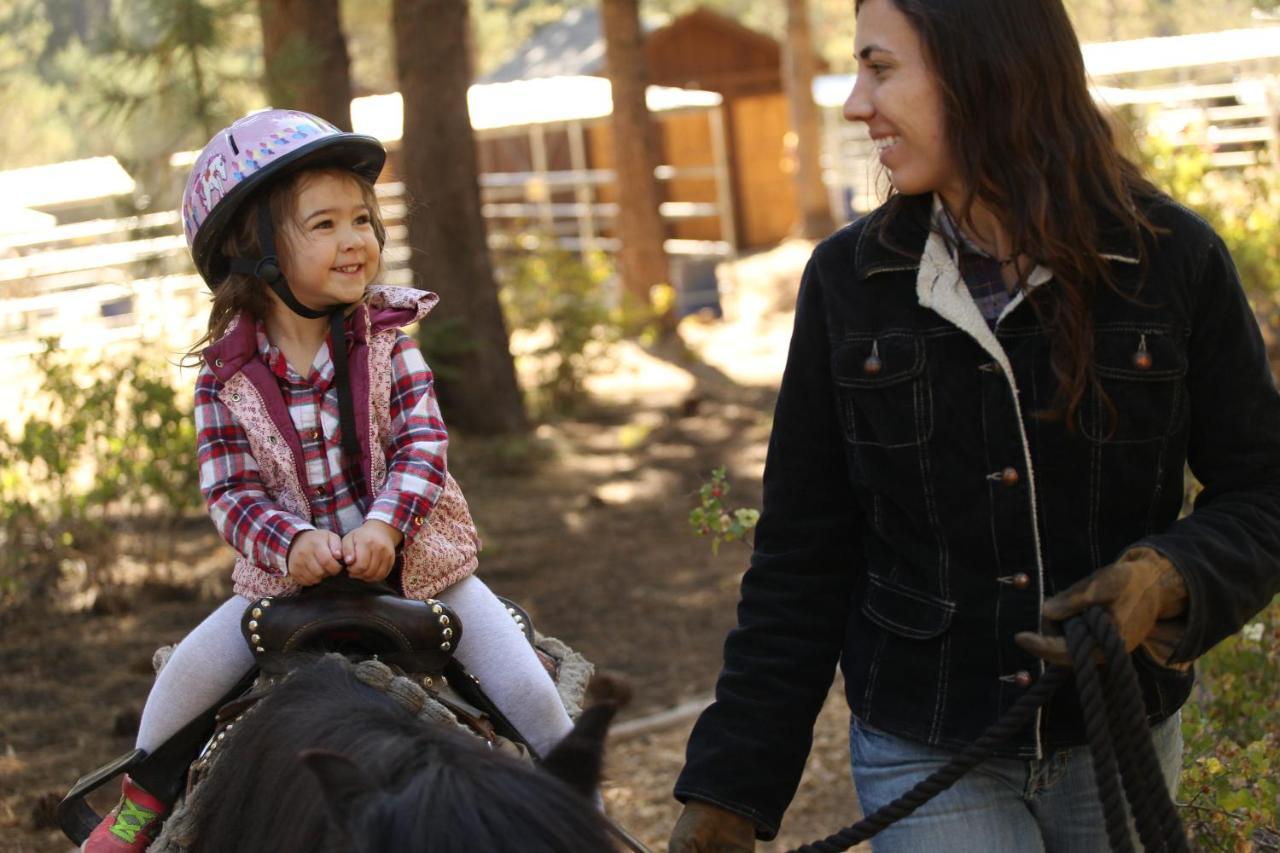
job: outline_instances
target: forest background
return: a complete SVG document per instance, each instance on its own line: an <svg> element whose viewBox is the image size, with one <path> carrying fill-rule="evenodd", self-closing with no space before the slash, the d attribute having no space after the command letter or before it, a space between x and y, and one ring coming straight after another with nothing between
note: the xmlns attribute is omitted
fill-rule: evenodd
<svg viewBox="0 0 1280 853"><path fill-rule="evenodd" d="M0 170L110 153L139 183L129 213L173 208L169 154L199 147L218 126L273 99L264 83L263 12L283 0L6 0L0 4ZM33 362L52 404L25 425L21 437L0 437L0 662L17 660L19 625L59 626L87 633L94 618L124 623L129 606L118 595L80 596L84 613L54 617L40 608L72 587L83 594L108 581L144 537L148 521L120 527L121 519L147 519L163 505L167 535L200 512L191 481L190 434L183 429L185 398L153 363L139 357L84 370L54 348ZM507 516L491 516L488 565L499 574L505 558L500 545L518 541L516 495L533 499L577 488L565 517L587 516L604 506L625 522L587 521L587 534L643 543L683 535L684 524L651 531L635 516L619 516L605 491L588 493L571 480L537 484L548 472L546 434L564 446L597 448L604 441L614 456L647 452L658 465L680 453L679 438L698 446L697 463L741 448L707 437L730 427L755 438L754 454L766 433L770 395L723 396L702 383L676 403L677 415L590 413L582 376L617 362L601 356L626 337L658 352L651 328L605 312L594 298L611 271L607 260L531 254L501 271L508 326L522 329L550 322L559 351L576 365L567 375L546 380L565 383L563 405L532 410L533 435L482 445L459 437L459 462L498 485L468 490L482 506L505 505ZM1280 845L1276 755L1280 755L1280 710L1275 675L1280 669L1280 608L1274 605L1208 657L1184 726L1188 747L1180 804L1194 839L1208 850L1276 850ZM1207 216L1228 241L1276 359L1280 312L1280 173L1275 164L1235 176L1209 172L1202 152L1180 150L1140 134L1141 155L1163 187ZM1093 42L1230 29L1280 15L1280 0L1066 0L1082 39ZM469 49L472 74L479 76L499 65L537 28L593 0L476 0L470 3ZM400 89L394 49L393 0L340 0L341 28L349 57L352 95L380 94ZM704 5L782 40L787 36L787 4L776 0L641 0L645 18L672 17ZM814 48L832 72L852 71L853 0L808 0ZM718 533L749 536L728 501L708 500L710 482L682 490L698 524L727 518ZM698 583L669 593L728 616L742 551L719 562L728 572L708 598ZM594 634L591 619L556 610L547 592L541 609L585 643L627 657ZM12 721L0 719L0 778L20 778L22 744ZM27 826L27 799L0 795L0 826ZM170 575L174 554L151 551L145 557ZM665 673L646 660L628 674L656 680ZM771 304L784 320L794 275ZM683 349L684 368L696 375L716 377ZM72 476L89 458L97 462L87 486ZM758 482L741 488L746 504L758 502ZM679 676L709 690L707 671ZM728 413L713 422L706 411ZM701 333L680 330L691 342Z"/></svg>
<svg viewBox="0 0 1280 853"><path fill-rule="evenodd" d="M159 155L199 147L217 127L262 104L262 38L258 0L7 0L0 14L0 170L105 154L115 155L132 174ZM1249 25L1256 13L1280 8L1276 0L1066 0L1082 42L1103 41L1211 31ZM538 26L556 20L573 8L594 5L590 0L470 0L474 73L479 77L503 62ZM354 96L397 91L390 30L392 0L341 0L341 18L350 57ZM640 7L645 18L674 17L702 4L780 39L785 35L786 4L777 0L644 0ZM808 0L815 48L833 72L852 71L852 0Z"/></svg>

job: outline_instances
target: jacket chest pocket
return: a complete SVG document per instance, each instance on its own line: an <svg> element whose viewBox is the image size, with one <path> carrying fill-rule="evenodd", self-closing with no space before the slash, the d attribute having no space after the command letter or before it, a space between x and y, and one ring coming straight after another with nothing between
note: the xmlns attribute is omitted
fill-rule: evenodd
<svg viewBox="0 0 1280 853"><path fill-rule="evenodd" d="M1090 389L1078 411L1077 421L1083 435L1092 442L1106 444L1133 444L1161 440L1176 429L1185 411L1184 379L1187 369L1185 338L1169 327L1099 326L1095 331L1095 374L1105 398L1094 388Z"/></svg>
<svg viewBox="0 0 1280 853"><path fill-rule="evenodd" d="M908 332L889 332L875 336L850 336L835 347L832 358L832 371L838 412L845 439L852 444L890 448L914 446L929 440L933 430L932 398L925 371L925 348L919 336Z"/></svg>

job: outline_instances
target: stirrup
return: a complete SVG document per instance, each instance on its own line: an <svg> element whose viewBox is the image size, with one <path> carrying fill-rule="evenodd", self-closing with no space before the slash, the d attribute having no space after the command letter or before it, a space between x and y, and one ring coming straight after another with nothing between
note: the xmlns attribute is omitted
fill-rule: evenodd
<svg viewBox="0 0 1280 853"><path fill-rule="evenodd" d="M215 704L200 714L151 753L141 749L135 749L82 776L72 787L55 809L56 821L66 837L79 847L103 819L85 800L88 795L112 779L127 772L139 786L164 803L171 804L182 794L185 787L188 767L198 756L202 747L214 733L217 709L249 688L257 674L256 667Z"/></svg>

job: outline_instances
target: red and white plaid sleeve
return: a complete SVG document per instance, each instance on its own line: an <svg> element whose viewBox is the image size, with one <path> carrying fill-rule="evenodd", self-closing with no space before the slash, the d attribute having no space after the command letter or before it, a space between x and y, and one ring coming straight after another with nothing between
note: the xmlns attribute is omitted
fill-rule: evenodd
<svg viewBox="0 0 1280 853"><path fill-rule="evenodd" d="M445 483L447 435L434 391L433 375L413 339L401 331L391 353L392 374L390 408L391 441L387 449L388 465L387 481L371 505L365 518L380 520L400 530L408 541L416 533L439 499Z"/></svg>
<svg viewBox="0 0 1280 853"><path fill-rule="evenodd" d="M259 468L242 427L217 396L218 380L206 366L202 368L196 383L194 408L200 487L213 523L225 540L256 567L286 575L289 546L298 533L316 528L303 519L280 508L267 493L259 475Z"/></svg>

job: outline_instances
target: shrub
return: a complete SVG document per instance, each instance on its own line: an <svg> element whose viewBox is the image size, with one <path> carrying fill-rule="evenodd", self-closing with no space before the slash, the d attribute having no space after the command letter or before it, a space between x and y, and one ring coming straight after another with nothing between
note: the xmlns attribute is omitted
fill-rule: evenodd
<svg viewBox="0 0 1280 853"><path fill-rule="evenodd" d="M1280 697L1276 689L1276 677L1280 670L1280 598L1239 633L1223 642L1199 663L1200 679L1192 699L1184 708L1183 731L1185 747L1179 804L1190 837L1200 849L1216 851L1280 850Z"/></svg>
<svg viewBox="0 0 1280 853"><path fill-rule="evenodd" d="M521 356L533 362L536 382L529 392L535 414L546 416L567 413L579 406L584 396L584 381L593 370L593 361L618 334L618 322L606 303L605 283L612 276L612 269L602 252L589 253L585 258L557 248L544 249L512 257L499 268L500 294L508 321L514 329L526 331L533 346ZM552 245L551 241L542 241L543 247Z"/></svg>
<svg viewBox="0 0 1280 853"><path fill-rule="evenodd" d="M17 436L0 435L0 608L49 594L62 578L76 574L84 585L93 585L115 554L117 522L123 518L144 516L154 521L148 527L149 536L170 534L173 523L200 505L194 429L190 408L171 384L165 363L139 353L87 367L79 356L61 350L56 340L48 339L33 361L40 380L39 411L28 416Z"/></svg>

